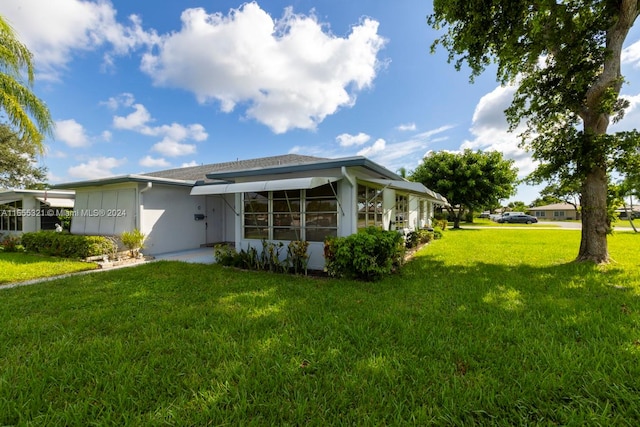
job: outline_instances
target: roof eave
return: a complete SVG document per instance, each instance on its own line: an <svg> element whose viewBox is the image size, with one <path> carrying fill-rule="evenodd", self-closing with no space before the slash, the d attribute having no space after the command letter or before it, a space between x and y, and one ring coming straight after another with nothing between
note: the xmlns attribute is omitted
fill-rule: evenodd
<svg viewBox="0 0 640 427"><path fill-rule="evenodd" d="M145 183L150 182L158 184L184 186L191 187L195 185L196 181L192 180L182 180L163 178L145 176L145 175L130 174L130 175L115 176L104 178L58 184L53 186L53 188L69 189L118 184L131 182L138 183Z"/></svg>

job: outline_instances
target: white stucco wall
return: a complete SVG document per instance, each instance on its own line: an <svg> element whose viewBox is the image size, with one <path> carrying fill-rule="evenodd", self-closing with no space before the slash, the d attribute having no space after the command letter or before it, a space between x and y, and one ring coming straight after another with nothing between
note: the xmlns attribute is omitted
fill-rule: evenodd
<svg viewBox="0 0 640 427"><path fill-rule="evenodd" d="M181 250L197 248L206 243L206 220L194 220L194 214L205 214L205 196L190 196L191 187L161 185L154 183L152 187L140 193L140 229L146 236L144 254L153 255Z"/></svg>

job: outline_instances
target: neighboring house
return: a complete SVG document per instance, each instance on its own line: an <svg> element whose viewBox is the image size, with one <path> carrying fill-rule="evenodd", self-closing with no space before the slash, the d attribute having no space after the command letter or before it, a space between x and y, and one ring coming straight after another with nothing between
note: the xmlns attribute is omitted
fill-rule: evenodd
<svg viewBox="0 0 640 427"><path fill-rule="evenodd" d="M620 219L626 220L628 219L627 215L629 214L633 220L635 218L640 218L640 206L635 205L631 206L627 205L626 207L616 209L615 211Z"/></svg>
<svg viewBox="0 0 640 427"><path fill-rule="evenodd" d="M327 236L347 236L366 226L379 226L385 229L414 229L429 226L435 205L447 203L446 199L418 183L408 181L385 168L363 157L329 159L296 155L279 156L175 169L145 174L121 176L63 184L55 187L76 190L75 216L72 222L72 233L114 235L137 228L147 236L144 253L153 255L227 242L234 244L237 250L253 247L261 250L261 240L286 243L296 240L309 241L310 269L324 267L323 242Z"/></svg>
<svg viewBox="0 0 640 427"><path fill-rule="evenodd" d="M572 205L568 203L557 203L544 206L534 207L529 209L530 214L537 217L538 219L543 221L566 220L580 220L580 212Z"/></svg>
<svg viewBox="0 0 640 427"><path fill-rule="evenodd" d="M19 234L25 232L31 232L43 230L55 230L55 224L61 222L58 217L65 210L71 210L74 206L74 192L58 190L36 190L6 189L0 191L0 234Z"/></svg>

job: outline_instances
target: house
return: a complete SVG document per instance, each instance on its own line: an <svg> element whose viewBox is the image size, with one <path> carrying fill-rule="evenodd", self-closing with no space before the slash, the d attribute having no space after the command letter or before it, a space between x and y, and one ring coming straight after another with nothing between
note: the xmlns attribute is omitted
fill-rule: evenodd
<svg viewBox="0 0 640 427"><path fill-rule="evenodd" d="M557 203L548 205L530 208L529 210L530 214L536 217L540 220L546 221L565 220L578 220L581 218L579 209L568 203Z"/></svg>
<svg viewBox="0 0 640 427"><path fill-rule="evenodd" d="M65 209L72 210L74 206L74 192L59 190L36 190L6 189L0 191L0 234L18 234L43 230L55 230L55 224L61 222L58 217L64 214Z"/></svg>
<svg viewBox="0 0 640 427"><path fill-rule="evenodd" d="M144 253L154 255L226 242L233 244L237 250L253 247L260 250L262 240L285 243L296 240L309 241L309 268L315 269L324 267L323 251L325 238L329 236L347 236L366 226L379 226L385 229L414 229L429 226L435 205L447 203L446 199L418 183L408 181L369 159L361 156L333 159L291 154L279 156L174 169L145 174L119 176L64 184L55 187L76 190L76 200L71 232L81 234L115 235L138 228L147 236Z"/></svg>

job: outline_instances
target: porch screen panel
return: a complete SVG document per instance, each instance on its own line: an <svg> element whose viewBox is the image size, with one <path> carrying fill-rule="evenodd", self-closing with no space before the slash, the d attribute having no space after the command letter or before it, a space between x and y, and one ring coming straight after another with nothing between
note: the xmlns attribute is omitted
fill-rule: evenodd
<svg viewBox="0 0 640 427"><path fill-rule="evenodd" d="M336 197L337 191L336 184L331 183L312 189L306 190L305 201L305 240L310 241L324 241L326 237L333 237L337 236L338 222L338 203Z"/></svg>
<svg viewBox="0 0 640 427"><path fill-rule="evenodd" d="M22 231L23 227L23 220L21 211L22 209L22 201L18 200L2 204L0 204L0 231Z"/></svg>
<svg viewBox="0 0 640 427"><path fill-rule="evenodd" d="M269 239L269 192L253 192L251 193L244 193L244 238L251 239Z"/></svg>
<svg viewBox="0 0 640 427"><path fill-rule="evenodd" d="M395 223L396 229L408 228L409 220L408 197L404 195L396 195L396 204L395 208L396 214L396 219Z"/></svg>
<svg viewBox="0 0 640 427"><path fill-rule="evenodd" d="M382 226L382 216L383 212L382 203L383 198L381 189L361 184L358 184L358 229L365 228L369 226Z"/></svg>
<svg viewBox="0 0 640 427"><path fill-rule="evenodd" d="M301 240L301 209L300 190L286 190L284 191L272 191L273 209L272 213L273 217L273 240Z"/></svg>

